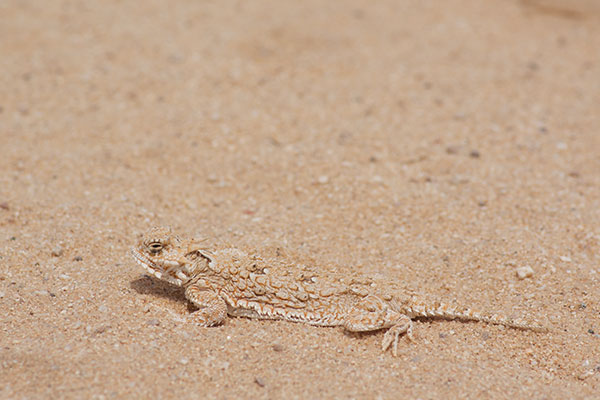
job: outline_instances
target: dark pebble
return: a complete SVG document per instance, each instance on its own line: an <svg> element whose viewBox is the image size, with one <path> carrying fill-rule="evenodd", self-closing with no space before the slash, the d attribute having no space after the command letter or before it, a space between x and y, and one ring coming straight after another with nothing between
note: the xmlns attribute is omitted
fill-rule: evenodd
<svg viewBox="0 0 600 400"><path fill-rule="evenodd" d="M284 348L281 344L277 343L272 346L272 347L274 351L279 352L283 351L284 349Z"/></svg>

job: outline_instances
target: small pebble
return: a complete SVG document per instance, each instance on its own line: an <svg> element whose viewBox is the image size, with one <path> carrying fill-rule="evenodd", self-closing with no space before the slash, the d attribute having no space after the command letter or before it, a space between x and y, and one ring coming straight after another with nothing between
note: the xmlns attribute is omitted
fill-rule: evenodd
<svg viewBox="0 0 600 400"><path fill-rule="evenodd" d="M59 246L57 246L53 248L51 253L52 255L53 256L58 257L62 256L63 252L63 249Z"/></svg>
<svg viewBox="0 0 600 400"><path fill-rule="evenodd" d="M38 290L40 291L36 291L33 293L39 296L44 296L49 295L49 292L45 290Z"/></svg>
<svg viewBox="0 0 600 400"><path fill-rule="evenodd" d="M460 146L455 145L451 145L446 148L446 153L449 154L457 154L460 150Z"/></svg>
<svg viewBox="0 0 600 400"><path fill-rule="evenodd" d="M112 327L109 325L102 325L93 330L92 335L102 334L103 333L110 329Z"/></svg>
<svg viewBox="0 0 600 400"><path fill-rule="evenodd" d="M101 305L98 307L98 311L102 312L103 313L107 312L108 310L108 309L105 305Z"/></svg>
<svg viewBox="0 0 600 400"><path fill-rule="evenodd" d="M284 350L284 346L278 343L277 343L272 346L272 347L274 351L279 352L283 351Z"/></svg>
<svg viewBox="0 0 600 400"><path fill-rule="evenodd" d="M318 183L323 184L324 184L328 183L329 179L327 176L323 175L318 178Z"/></svg>
<svg viewBox="0 0 600 400"><path fill-rule="evenodd" d="M75 261L81 261L83 260L82 256L77 255L78 256L76 256L72 259Z"/></svg>
<svg viewBox="0 0 600 400"><path fill-rule="evenodd" d="M9 210L9 206L7 202L3 201L5 202L0 202L0 209L7 210Z"/></svg>
<svg viewBox="0 0 600 400"><path fill-rule="evenodd" d="M559 257L561 261L566 262L570 262L572 261L570 257L565 256L561 256Z"/></svg>
<svg viewBox="0 0 600 400"><path fill-rule="evenodd" d="M526 355L530 356L534 354L534 350L531 348L526 348L528 349L524 349L526 350L524 351Z"/></svg>
<svg viewBox="0 0 600 400"><path fill-rule="evenodd" d="M213 183L217 182L218 179L216 175L212 174L209 174L207 178L208 182Z"/></svg>
<svg viewBox="0 0 600 400"><path fill-rule="evenodd" d="M190 361L186 358L184 357L180 359L179 362L179 363L183 365L187 365L189 362Z"/></svg>
<svg viewBox="0 0 600 400"><path fill-rule="evenodd" d="M532 277L534 273L534 271L531 266L527 265L522 267L517 268L516 273L518 279L522 280L526 278Z"/></svg>
<svg viewBox="0 0 600 400"><path fill-rule="evenodd" d="M72 278L68 275L64 274L60 274L59 277L61 279L65 280L69 280Z"/></svg>
<svg viewBox="0 0 600 400"><path fill-rule="evenodd" d="M156 319L153 319L146 321L146 325L153 326L158 326L160 325L160 321Z"/></svg>
<svg viewBox="0 0 600 400"><path fill-rule="evenodd" d="M472 150L469 155L470 155L471 158L479 158L480 156L480 152L476 150Z"/></svg>
<svg viewBox="0 0 600 400"><path fill-rule="evenodd" d="M5 292L0 292L0 299L1 299L5 296Z"/></svg>
<svg viewBox="0 0 600 400"><path fill-rule="evenodd" d="M265 383L263 379L259 377L255 377L255 382L258 386L263 387L265 386Z"/></svg>
<svg viewBox="0 0 600 400"><path fill-rule="evenodd" d="M590 369L582 373L577 376L577 379L582 380L584 380L591 376L595 374L595 370L594 369Z"/></svg>

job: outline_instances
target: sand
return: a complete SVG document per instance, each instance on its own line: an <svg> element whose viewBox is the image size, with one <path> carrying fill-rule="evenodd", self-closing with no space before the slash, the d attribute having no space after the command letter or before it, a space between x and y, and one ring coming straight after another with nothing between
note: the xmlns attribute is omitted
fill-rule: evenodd
<svg viewBox="0 0 600 400"><path fill-rule="evenodd" d="M8 1L0 2L0 397L13 399L56 398L425 398L595 398L600 392L600 7L595 0L419 1L96 1ZM185 322L189 309L180 290L147 277L128 252L141 233L153 225L169 225L177 232L246 248L280 248L324 271L362 273L400 290L415 290L427 297L545 323L552 329L543 334L454 321L416 321L414 343L402 340L398 358L380 351L381 332L360 335L300 324L232 318L219 328L201 328Z"/></svg>

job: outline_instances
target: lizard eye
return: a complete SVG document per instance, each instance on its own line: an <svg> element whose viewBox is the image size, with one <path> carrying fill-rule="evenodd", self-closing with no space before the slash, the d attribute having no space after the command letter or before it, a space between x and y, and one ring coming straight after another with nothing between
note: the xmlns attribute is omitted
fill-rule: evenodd
<svg viewBox="0 0 600 400"><path fill-rule="evenodd" d="M153 242L147 245L149 250L152 254L156 254L160 252L163 248L163 244L159 242Z"/></svg>

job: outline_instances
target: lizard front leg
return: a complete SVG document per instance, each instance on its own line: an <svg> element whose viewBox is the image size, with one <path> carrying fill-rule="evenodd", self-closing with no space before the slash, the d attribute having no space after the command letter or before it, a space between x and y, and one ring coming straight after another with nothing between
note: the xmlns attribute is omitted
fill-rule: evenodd
<svg viewBox="0 0 600 400"><path fill-rule="evenodd" d="M227 306L225 301L216 293L207 289L194 284L192 284L186 288L185 293L186 298L192 303L200 309L191 314L191 318L196 323L201 326L209 327L221 324L227 316Z"/></svg>
<svg viewBox="0 0 600 400"><path fill-rule="evenodd" d="M400 313L392 309L388 303L376 296L370 295L358 302L347 314L344 319L343 325L346 330L354 332L363 332L384 329L389 329L385 332L382 344L382 350L384 351L393 344L392 349L392 354L397 357L397 348L399 336L405 333L409 340L412 340L412 320L406 315Z"/></svg>

